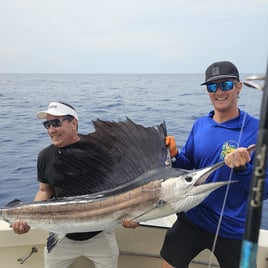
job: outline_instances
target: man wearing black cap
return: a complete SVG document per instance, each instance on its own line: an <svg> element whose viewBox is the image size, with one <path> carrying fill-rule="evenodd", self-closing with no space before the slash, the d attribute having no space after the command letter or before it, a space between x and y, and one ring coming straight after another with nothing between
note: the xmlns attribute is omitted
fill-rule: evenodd
<svg viewBox="0 0 268 268"><path fill-rule="evenodd" d="M222 187L211 194L199 205L188 211L177 215L178 219L167 233L161 251L163 259L162 268L176 267L181 268L187 268L192 259L204 249L209 249L213 251L219 263L221 268L239 268L241 245L244 231L250 182L253 169L253 156L248 148L251 144L256 144L259 121L240 109L237 104L242 87L238 70L232 62L226 61L212 63L207 69L205 82L201 84L206 86L212 104L214 109L206 116L199 118L194 124L185 144L178 153L174 137L168 136L165 141L169 147L174 167L191 170L207 167L224 160L226 165L217 170L207 179L207 183L228 180L236 181L227 187ZM266 175L266 185L265 198L267 198L268 180Z"/></svg>

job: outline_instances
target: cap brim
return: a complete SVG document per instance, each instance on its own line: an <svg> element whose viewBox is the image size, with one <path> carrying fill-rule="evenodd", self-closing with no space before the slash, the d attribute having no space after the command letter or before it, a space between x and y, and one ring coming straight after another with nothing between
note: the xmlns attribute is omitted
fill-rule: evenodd
<svg viewBox="0 0 268 268"><path fill-rule="evenodd" d="M201 84L199 85L205 85L214 81L228 78L234 78L238 79L238 77L234 75L218 75L220 76L215 76L209 79Z"/></svg>
<svg viewBox="0 0 268 268"><path fill-rule="evenodd" d="M47 113L45 111L41 111L37 113L37 118L40 119L46 119L47 117Z"/></svg>
<svg viewBox="0 0 268 268"><path fill-rule="evenodd" d="M50 115L59 116L63 116L67 114L63 113L65 114L61 113L58 113L54 111L52 112L45 111L41 111L37 113L37 118L40 119L46 119L48 114Z"/></svg>

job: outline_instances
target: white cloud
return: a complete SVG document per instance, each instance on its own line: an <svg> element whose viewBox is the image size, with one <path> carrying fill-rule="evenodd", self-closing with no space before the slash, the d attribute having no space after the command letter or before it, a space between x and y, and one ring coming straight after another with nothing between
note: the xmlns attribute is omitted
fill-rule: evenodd
<svg viewBox="0 0 268 268"><path fill-rule="evenodd" d="M105 0L49 0L45 1L27 0L16 0L10 1L0 0L0 29L1 37L0 48L1 72L42 72L75 71L100 72L200 72L211 61L223 58L236 60L245 72L253 67L259 71L265 69L268 46L268 15L268 2L264 0L252 1L248 0L226 1L202 0L204 1L190 0L117 0L113 1Z"/></svg>

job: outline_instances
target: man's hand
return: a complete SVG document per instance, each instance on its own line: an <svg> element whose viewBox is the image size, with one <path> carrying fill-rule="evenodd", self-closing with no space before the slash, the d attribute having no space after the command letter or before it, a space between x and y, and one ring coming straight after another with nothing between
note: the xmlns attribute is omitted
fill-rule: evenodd
<svg viewBox="0 0 268 268"><path fill-rule="evenodd" d="M27 223L22 220L16 220L11 226L14 232L18 234L22 234L27 233L30 229L31 228Z"/></svg>
<svg viewBox="0 0 268 268"><path fill-rule="evenodd" d="M225 164L229 167L232 168L237 168L243 166L244 166L251 160L250 153L249 149L247 148L241 147L234 150L227 155L226 156L224 159Z"/></svg>
<svg viewBox="0 0 268 268"><path fill-rule="evenodd" d="M121 222L122 226L126 228L131 228L133 229L139 226L139 223L131 220L126 219L128 218L123 218Z"/></svg>
<svg viewBox="0 0 268 268"><path fill-rule="evenodd" d="M169 146L170 155L171 157L175 157L178 153L178 148L177 150L176 142L174 136L167 136L166 139L166 145Z"/></svg>

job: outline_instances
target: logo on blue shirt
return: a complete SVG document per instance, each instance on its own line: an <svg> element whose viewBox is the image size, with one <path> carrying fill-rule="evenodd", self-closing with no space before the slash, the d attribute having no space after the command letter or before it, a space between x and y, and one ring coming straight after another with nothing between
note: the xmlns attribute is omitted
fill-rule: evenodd
<svg viewBox="0 0 268 268"><path fill-rule="evenodd" d="M220 155L220 159L223 160L224 160L225 156L237 148L237 142L232 140L228 140L230 141L226 141L222 146L222 150Z"/></svg>

